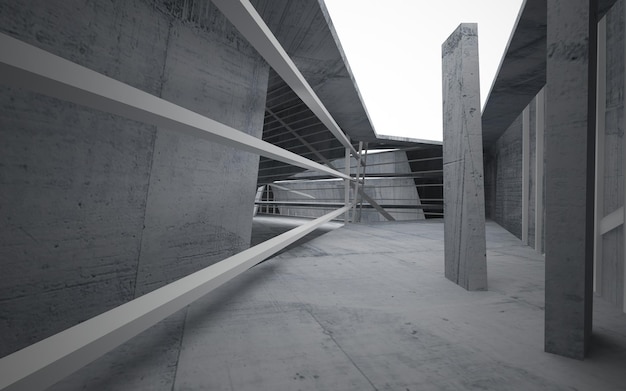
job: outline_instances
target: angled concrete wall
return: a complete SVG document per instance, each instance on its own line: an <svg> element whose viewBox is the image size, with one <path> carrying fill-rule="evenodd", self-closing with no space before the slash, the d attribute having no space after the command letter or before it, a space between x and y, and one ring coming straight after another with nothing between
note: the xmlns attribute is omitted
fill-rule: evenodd
<svg viewBox="0 0 626 391"><path fill-rule="evenodd" d="M18 89L0 86L0 191L3 200L0 209L0 357L244 249L249 245L258 156L224 147ZM138 0L121 2L41 1L24 6L23 2L7 1L0 4L0 31L260 138L269 67L208 2L187 9L185 1L148 3Z"/></svg>
<svg viewBox="0 0 626 391"><path fill-rule="evenodd" d="M487 277L485 231L485 213L482 140L478 59L477 24L461 24L451 35L442 46L443 72L443 155L444 189L445 259L445 274L447 278L468 290L487 290Z"/></svg>
<svg viewBox="0 0 626 391"><path fill-rule="evenodd" d="M322 202L344 202L344 185L342 180L281 182L276 185L271 185L275 201ZM397 205L402 204L419 206L421 203L413 178L401 178L385 177L381 178L371 177L366 179L365 193L381 205ZM369 154L366 159L366 174L410 174L411 170L405 151ZM323 208L278 206L281 215L286 215L304 217L319 217L338 208L336 207ZM384 209L397 221L425 219L423 209L405 209L389 207ZM360 222L373 222L388 221L379 212L371 208L363 208L360 213ZM345 159L338 159L331 162L334 168L341 172L345 172ZM351 157L351 174L356 175L356 160ZM297 178L315 174L311 170L293 176ZM350 189L350 199L354 199L354 189Z"/></svg>

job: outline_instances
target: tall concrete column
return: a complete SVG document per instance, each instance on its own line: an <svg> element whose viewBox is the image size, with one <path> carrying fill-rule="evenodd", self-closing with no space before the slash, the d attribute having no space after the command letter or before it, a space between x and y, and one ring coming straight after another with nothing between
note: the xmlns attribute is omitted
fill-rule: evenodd
<svg viewBox="0 0 626 391"><path fill-rule="evenodd" d="M442 46L443 78L443 143L445 254L445 274L447 278L468 290L487 290L487 282L485 227L485 212L483 166L482 131L480 101L477 24L461 24Z"/></svg>
<svg viewBox="0 0 626 391"><path fill-rule="evenodd" d="M582 359L587 351L592 322L594 187L596 62L596 2L588 0L547 0L547 66L545 156L546 199L545 250L546 273L545 280L545 351L573 358Z"/></svg>

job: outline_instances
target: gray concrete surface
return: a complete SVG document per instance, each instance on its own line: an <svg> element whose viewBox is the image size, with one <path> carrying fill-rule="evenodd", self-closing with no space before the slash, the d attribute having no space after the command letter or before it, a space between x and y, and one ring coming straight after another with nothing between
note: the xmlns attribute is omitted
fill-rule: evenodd
<svg viewBox="0 0 626 391"><path fill-rule="evenodd" d="M513 32L510 38L503 58L485 103L482 118L485 148L489 146L497 140L546 83L546 0L527 0L523 4ZM615 0L599 0L596 4L599 19L605 15L617 1Z"/></svg>
<svg viewBox="0 0 626 391"><path fill-rule="evenodd" d="M143 342L137 349L120 346L120 356L101 359L57 385L58 390L90 389L125 390L378 390L622 390L626 360L626 316L597 298L595 309L594 347L586 361L573 360L543 352L544 294L544 258L495 223L488 222L486 229L491 291L469 292L445 280L443 264L443 223L435 219L419 222L399 222L356 225L340 228L260 264L188 308L186 319L175 379L165 377L152 369L168 354L171 340L166 325L160 324L140 336Z"/></svg>
<svg viewBox="0 0 626 391"><path fill-rule="evenodd" d="M548 0L546 115L545 154L546 202L545 246L546 262L546 351L577 358L583 358L588 348L591 326L591 298L593 290L593 178L594 156L587 153L594 145L588 145L588 133L595 134L595 79L590 80L588 75L596 75L595 62L588 59L596 57L596 36L589 33L590 13L590 0L567 1Z"/></svg>
<svg viewBox="0 0 626 391"><path fill-rule="evenodd" d="M487 290L487 273L485 247L485 209L482 134L480 114L480 101L477 24L462 23L442 45L443 91L443 165L445 242L446 248L445 255L446 277L468 290Z"/></svg>
<svg viewBox="0 0 626 391"><path fill-rule="evenodd" d="M258 157L173 134L168 131L21 90L0 87L0 285L0 357L123 303L139 295L243 249L249 246L252 210L240 206L253 204ZM200 15L184 14L171 2L150 3L139 0L103 3L74 0L21 2L8 0L0 3L0 31L160 97L260 137L262 126L268 66L208 2Z"/></svg>
<svg viewBox="0 0 626 391"><path fill-rule="evenodd" d="M250 246L254 246L288 231L298 226L311 221L311 219L307 218L273 215L258 215L253 218L252 234ZM343 226L343 222L336 221L332 221L323 225L309 234L290 245L277 254L284 252L301 245L313 239Z"/></svg>
<svg viewBox="0 0 626 391"><path fill-rule="evenodd" d="M528 185L528 232L528 245L534 248L538 251L542 252L542 241L538 240L535 246L536 224L537 202L536 197L540 197L539 205L543 205L543 195L537 196L537 189L543 189L543 181L538 188L537 171L537 164L543 165L543 153L538 160L537 155L537 97L535 97L528 106L529 114L529 147L528 166L529 170ZM539 221L541 225L539 229L540 233L543 232L543 223ZM543 138L539 141L543 144Z"/></svg>
<svg viewBox="0 0 626 391"><path fill-rule="evenodd" d="M365 186L360 184L360 188L380 205L385 205L385 209L396 221L425 219L422 209L393 208L393 205L421 205L420 198L413 178L392 177L397 174L412 175L406 152L400 151L368 154L366 158L366 175ZM345 186L342 181L332 180L325 181L307 181L283 182L277 183L281 187L272 186L275 201L326 202L343 203ZM288 216L319 217L338 208L299 207L279 206L280 214ZM366 208L357 213L360 217L360 222L372 222L387 221L385 217L373 208ZM331 165L340 172L345 172L345 158L332 160ZM357 159L350 158L351 175L356 175ZM294 175L294 178L313 176L318 173L309 171ZM353 200L355 191L351 187L349 200ZM363 168L359 173L363 176ZM298 192L290 191L285 189L292 189ZM383 174L390 174L386 178ZM351 218L354 213L350 212ZM366 201L362 202L367 205Z"/></svg>
<svg viewBox="0 0 626 391"><path fill-rule="evenodd" d="M623 161L623 141L624 103L623 99L624 83L624 1L618 0L608 9L608 2L601 4L606 20L606 89L604 97L598 97L606 102L605 111L598 113L605 121L602 150L598 160L604 167L601 185L604 196L600 212L603 217L622 207L624 200ZM521 219L521 204L522 184L521 179L522 147L521 113L506 130L485 151L485 189L487 217L493 219L518 237L522 238ZM619 226L601 237L601 256L597 261L597 292L607 300L622 309L624 284L623 227ZM536 246L534 241L535 225L534 211L535 205L534 195L536 183L535 173L536 119L536 97L528 106L530 113L530 151L529 204L528 237L530 246L535 246L538 251L542 251L543 241ZM519 28L524 30L529 22L521 20ZM530 61L530 58L521 58L517 61ZM503 100L500 104L506 105L510 101ZM483 132L485 127L485 116L483 116ZM512 61L516 58L512 57L507 61ZM541 156L539 164L544 160Z"/></svg>
<svg viewBox="0 0 626 391"><path fill-rule="evenodd" d="M158 129L154 149L149 191L147 196L143 236L137 279L136 297L247 248L250 240L252 210L240 206L253 204L259 157L236 149L176 134L166 129ZM174 21L171 26L166 63L163 72L164 83L161 96L193 111L260 138L262 130L268 67L249 47L234 48L222 31L200 31L189 28L184 21Z"/></svg>
<svg viewBox="0 0 626 391"><path fill-rule="evenodd" d="M546 83L546 0L527 0L523 4L518 17L517 23L511 36L505 53L484 105L482 119L484 145L486 149L497 141L510 126Z"/></svg>
<svg viewBox="0 0 626 391"><path fill-rule="evenodd" d="M371 123L339 40L325 5L323 1L295 0L251 0L252 4L299 69L340 127L355 140L377 142L376 134Z"/></svg>
<svg viewBox="0 0 626 391"><path fill-rule="evenodd" d="M520 114L500 137L485 153L485 181L486 215L501 225L521 239L522 235L522 127L522 115Z"/></svg>
<svg viewBox="0 0 626 391"><path fill-rule="evenodd" d="M605 129L602 162L604 166L603 210L599 212L603 217L622 207L624 203L624 85L625 62L624 57L624 39L625 35L624 10L625 4L624 0L618 0L606 16L606 111L597 115L604 115L605 123ZM596 269L599 275L598 284L598 290L604 298L623 309L624 271L624 227L620 226L602 236L602 245L601 265Z"/></svg>

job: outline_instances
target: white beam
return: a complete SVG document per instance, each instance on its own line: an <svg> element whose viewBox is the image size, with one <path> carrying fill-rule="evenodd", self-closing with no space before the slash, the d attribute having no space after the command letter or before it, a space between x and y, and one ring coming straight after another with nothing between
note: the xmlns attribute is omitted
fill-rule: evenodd
<svg viewBox="0 0 626 391"><path fill-rule="evenodd" d="M290 87L339 141L356 157L357 152L350 142L296 66L252 5L248 0L211 0L217 7L259 53L276 72Z"/></svg>
<svg viewBox="0 0 626 391"><path fill-rule="evenodd" d="M324 156L308 142L294 130L284 121L267 106L264 110L272 117L282 125L290 133L317 157L319 161L325 164L330 168L335 169L329 160Z"/></svg>
<svg viewBox="0 0 626 391"><path fill-rule="evenodd" d="M389 221L395 221L395 218L391 215L381 206L368 195L363 189L363 187L362 186L359 190L359 195L372 206L384 217ZM351 187L356 187L356 183L355 182L351 182Z"/></svg>
<svg viewBox="0 0 626 391"><path fill-rule="evenodd" d="M300 226L269 240L131 301L0 359L0 390L43 390L118 346L215 289L270 256L291 244L322 225L346 212L352 206L346 206Z"/></svg>
<svg viewBox="0 0 626 391"><path fill-rule="evenodd" d="M312 199L316 199L316 197L312 195L298 191L294 190L293 190L273 183L266 186L271 186L275 188L289 192L296 194Z"/></svg>
<svg viewBox="0 0 626 391"><path fill-rule="evenodd" d="M182 133L216 142L304 168L326 173L335 177L348 178L345 174L268 143L240 131L157 97L23 42L4 34L0 34L0 82L8 85L26 88L51 96L110 113Z"/></svg>
<svg viewBox="0 0 626 391"><path fill-rule="evenodd" d="M624 207L620 207L620 208L614 211L601 219L599 226L599 234L603 235L620 226L624 223Z"/></svg>

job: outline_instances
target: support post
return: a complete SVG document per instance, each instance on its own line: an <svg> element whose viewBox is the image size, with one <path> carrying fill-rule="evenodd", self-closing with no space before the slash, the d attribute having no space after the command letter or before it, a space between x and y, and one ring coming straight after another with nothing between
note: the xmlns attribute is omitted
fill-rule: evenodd
<svg viewBox="0 0 626 391"><path fill-rule="evenodd" d="M623 305L623 311L626 312L626 251L623 251L622 265L623 273L623 277L621 282ZM626 190L624 190L623 195L624 196L623 200L624 217L623 236L622 243L624 247L622 248L626 249ZM626 175L626 158L624 158L626 155L626 135L623 135L622 138L623 143L622 148L622 175ZM626 18L626 7L623 7L624 11L622 18ZM626 108L626 98L623 97L623 103ZM623 87L626 88L626 78L625 78ZM626 115L624 121L624 125L626 125ZM626 47L624 47L625 52L626 54Z"/></svg>
<svg viewBox="0 0 626 391"><path fill-rule="evenodd" d="M598 24L598 52L597 57L598 61L597 76L596 129L596 148L595 197L594 260L594 292L601 292L602 258L602 241L601 222L604 217L604 159L605 139L606 85L606 18L603 18Z"/></svg>
<svg viewBox="0 0 626 391"><path fill-rule="evenodd" d="M479 78L477 24L461 24L452 34L442 46L443 72L443 160L444 182L444 218L445 274L447 278L468 290L487 290L484 183Z"/></svg>
<svg viewBox="0 0 626 391"><path fill-rule="evenodd" d="M344 216L344 224L348 225L349 221L349 208L347 208L349 205L350 183L350 179L345 178L344 181L344 202L346 209ZM346 148L345 151L345 173L349 178L350 174L350 149Z"/></svg>
<svg viewBox="0 0 626 391"><path fill-rule="evenodd" d="M528 228L529 230L529 201L530 173L530 111L528 106L522 111L522 243L527 246L529 242Z"/></svg>
<svg viewBox="0 0 626 391"><path fill-rule="evenodd" d="M546 208L545 277L545 351L577 359L583 359L588 350L592 324L595 161L597 27L597 0L547 0L547 80L546 99L547 115L545 141Z"/></svg>
<svg viewBox="0 0 626 391"><path fill-rule="evenodd" d="M361 164L362 154L363 142L360 140L358 150L358 156L355 157L356 161L355 184L355 189L352 210L353 210L352 215L352 221L353 223L357 222L357 208L360 186L360 182Z"/></svg>
<svg viewBox="0 0 626 391"><path fill-rule="evenodd" d="M361 195L365 192L365 181L367 165L368 145L367 141L364 144L365 152L364 150L363 165L363 184L359 199L359 205L357 220L359 222L361 221L363 204L363 198L365 198Z"/></svg>
<svg viewBox="0 0 626 391"><path fill-rule="evenodd" d="M544 252L543 240L544 224L544 139L545 117L545 88L538 93L536 100L536 148L535 159L536 157L535 168L536 172L535 176L536 180L535 193L535 249L540 253Z"/></svg>

